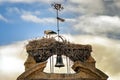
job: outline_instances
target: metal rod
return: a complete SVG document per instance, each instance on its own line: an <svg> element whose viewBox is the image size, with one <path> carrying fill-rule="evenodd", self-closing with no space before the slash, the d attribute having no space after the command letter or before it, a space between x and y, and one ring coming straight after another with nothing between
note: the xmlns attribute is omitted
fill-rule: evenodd
<svg viewBox="0 0 120 80"><path fill-rule="evenodd" d="M58 10L56 10L57 12L57 18L56 16L57 22L57 28L58 38L58 42L59 40L59 30L60 32L59 27L59 20L57 19L59 15L58 14Z"/></svg>
<svg viewBox="0 0 120 80"><path fill-rule="evenodd" d="M51 56L50 59L50 74L52 71L52 67Z"/></svg>
<svg viewBox="0 0 120 80"><path fill-rule="evenodd" d="M69 68L68 59L66 55L66 59L67 67L67 73L69 73Z"/></svg>
<svg viewBox="0 0 120 80"><path fill-rule="evenodd" d="M68 72L68 64L67 57L66 55L66 59L67 69L67 74Z"/></svg>
<svg viewBox="0 0 120 80"><path fill-rule="evenodd" d="M54 56L52 56L52 73L54 73Z"/></svg>
<svg viewBox="0 0 120 80"><path fill-rule="evenodd" d="M69 73L71 73L70 67L71 69L70 60L68 57L69 69Z"/></svg>
<svg viewBox="0 0 120 80"><path fill-rule="evenodd" d="M58 15L58 10L56 10L57 12L57 18L56 16L57 22L57 27L58 37L59 35L59 20L57 19Z"/></svg>

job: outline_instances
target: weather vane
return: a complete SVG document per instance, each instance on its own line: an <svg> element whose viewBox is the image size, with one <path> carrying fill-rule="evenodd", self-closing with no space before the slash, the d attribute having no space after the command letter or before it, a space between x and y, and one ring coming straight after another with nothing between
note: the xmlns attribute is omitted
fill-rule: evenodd
<svg viewBox="0 0 120 80"><path fill-rule="evenodd" d="M56 11L57 16L56 14L57 18L56 16L57 22L57 28L58 38L59 40L59 30L60 32L59 27L59 21L63 22L66 21L62 18L60 18L58 12L64 9L62 5L58 3L53 3L52 5Z"/></svg>
<svg viewBox="0 0 120 80"><path fill-rule="evenodd" d="M60 10L64 9L62 5L58 3L53 3L52 6L54 6L54 9L61 11Z"/></svg>

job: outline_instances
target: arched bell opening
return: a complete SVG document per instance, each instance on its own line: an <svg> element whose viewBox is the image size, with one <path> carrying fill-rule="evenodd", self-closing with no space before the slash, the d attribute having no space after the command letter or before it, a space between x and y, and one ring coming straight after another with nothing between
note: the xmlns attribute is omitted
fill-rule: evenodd
<svg viewBox="0 0 120 80"><path fill-rule="evenodd" d="M58 63L56 62L57 60L57 55L52 55L54 56L49 57L47 61L48 61L46 66L44 70L44 72L49 73L54 73L67 74L73 74L76 72L71 68L73 64L73 61L70 60L69 57L67 57L63 55L62 54L62 58L64 66L65 67L58 67L54 66Z"/></svg>

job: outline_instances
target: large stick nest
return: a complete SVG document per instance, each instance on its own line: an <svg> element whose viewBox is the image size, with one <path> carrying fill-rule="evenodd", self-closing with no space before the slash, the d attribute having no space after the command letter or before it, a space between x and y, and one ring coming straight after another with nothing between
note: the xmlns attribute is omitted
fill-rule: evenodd
<svg viewBox="0 0 120 80"><path fill-rule="evenodd" d="M58 41L53 38L42 38L42 39L30 41L28 45L26 47L28 53L33 56L37 63L38 62L42 62L47 60L50 56L55 55L64 55L68 57L73 61L83 61L87 60L90 55L90 53L92 50L92 49L91 45L88 45L74 44L66 42L62 42Z"/></svg>

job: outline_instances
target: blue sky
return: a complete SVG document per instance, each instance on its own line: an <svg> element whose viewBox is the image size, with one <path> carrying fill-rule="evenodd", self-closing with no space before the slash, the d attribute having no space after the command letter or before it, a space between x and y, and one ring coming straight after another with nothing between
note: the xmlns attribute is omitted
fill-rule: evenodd
<svg viewBox="0 0 120 80"><path fill-rule="evenodd" d="M13 43L13 42L30 39L35 37L39 37L44 35L43 32L47 29L55 30L56 32L56 23L55 19L56 15L56 11L51 7L51 4L55 1L51 0L46 1L40 0L32 0L28 1L18 0L19 1L13 0L1 0L0 7L0 33L1 31L0 37L1 37L0 41L0 45L4 45ZM56 2L58 1L63 4L63 5L65 8L64 10L60 12L60 16L66 19L66 22L60 24L61 33L64 34L68 34L77 35L81 34L86 35L86 34L95 35L105 36L112 39L120 39L120 31L118 30L119 28L119 21L120 23L119 17L120 15L118 10L120 9L118 3L119 5L119 1L113 0L106 0L100 1L102 0L98 0L95 2L100 4L96 5L92 5L92 0L88 1L88 2L80 0L75 1L71 0L56 0ZM89 20L92 19L92 21ZM117 30L116 31L116 32L113 31ZM107 26L105 25L108 24ZM95 21L96 19L96 23ZM114 25L114 29L113 27Z"/></svg>
<svg viewBox="0 0 120 80"><path fill-rule="evenodd" d="M3 37L0 40L0 45L3 45L12 43L16 41L26 40L29 39L37 37L40 37L44 35L44 33L43 35L44 30L49 29L57 31L56 30L56 22L55 20L56 16L56 12L53 8L52 6L51 8L52 1L50 4L46 3L42 3L38 2L40 3L35 2L31 3L9 3L9 0L8 2L4 2L0 4L0 17L1 15L0 22L0 33L1 31L0 37ZM70 17L74 16L72 17L76 16L72 14L71 13L66 15L66 14L61 15L61 12L60 14L61 16L66 17L66 18L70 16ZM66 25L62 23L61 23L61 26ZM33 20L31 19L34 18ZM30 16L30 20L29 18ZM67 23L65 24L67 25ZM50 18L52 19L49 19Z"/></svg>
<svg viewBox="0 0 120 80"><path fill-rule="evenodd" d="M0 45L9 44L16 41L19 41L28 39L40 36L44 36L43 35L44 30L48 28L49 29L55 29L56 24L50 24L48 26L46 22L42 23L43 22L38 23L40 22L37 23L24 21L21 17L24 13L25 14L34 15L40 18L55 17L55 13L53 13L47 9L49 8L47 7L51 7L51 5L50 4L46 4L46 5L42 3L43 4L37 3L30 4L22 3L4 3L0 4L0 15L4 17L3 21L1 18L0 23L0 33L1 31L0 37L1 37L0 41ZM34 6L35 5L37 6Z"/></svg>
<svg viewBox="0 0 120 80"><path fill-rule="evenodd" d="M56 15L56 12L51 5L53 2L53 0L47 1L32 0L28 1L18 0L19 1L9 0L3 1L1 0L0 7L0 32L1 32L0 36L2 37L0 40L0 45L3 45L12 43L16 41L26 40L29 39L40 36L43 36L43 31L47 29L55 30L56 32L56 23L55 19ZM58 1L63 4L65 8L64 10L60 12L60 16L66 19L66 23L61 23L60 27L62 33L66 34L66 29L67 31L67 33L78 35L79 34L83 34L100 35L115 39L120 39L119 29L118 24L119 26L119 6L118 5L116 0L116 2L111 0L105 1L107 0L103 1L98 0L95 2L99 2L99 5L92 6L92 4L89 0L89 2L75 1L72 0L68 1L60 0L62 1ZM117 21L118 23L114 23L113 24L110 23L114 21L114 22ZM95 19L99 21L97 22L94 21ZM117 32L114 32L114 30L117 30ZM116 26L113 28L114 24ZM90 21L91 18L93 21ZM105 25L108 24L108 26ZM109 29L109 30L106 29L110 28ZM112 11L113 13L110 12ZM107 27L102 27L105 26ZM88 28L89 30L86 29Z"/></svg>
<svg viewBox="0 0 120 80"><path fill-rule="evenodd" d="M119 51L120 49L120 0L0 0L0 58L2 54L3 61L4 63L4 58L5 56L6 61L8 57L14 59L12 58L16 58L16 54L18 60L22 60L24 63L23 58L19 57L17 54L20 54L21 50L22 50L24 45L24 41L38 37L40 37L44 36L44 30L52 30L56 31L56 12L51 5L52 3L57 2L61 3L64 7L64 9L59 13L60 17L64 18L66 22L60 22L60 33L64 35L69 38L70 41L75 42L87 44L92 44L93 48L94 55L98 63L97 62L97 67L98 67L110 75L110 80L118 80L120 75L120 69L119 71L120 63L119 57L120 55ZM12 57L8 54L14 54L13 57ZM0 64L4 67L5 67L4 64ZM109 67L108 69L108 65L110 65ZM0 66L0 70L2 69ZM20 45L20 50L19 48ZM10 79L13 80L15 79Z"/></svg>

